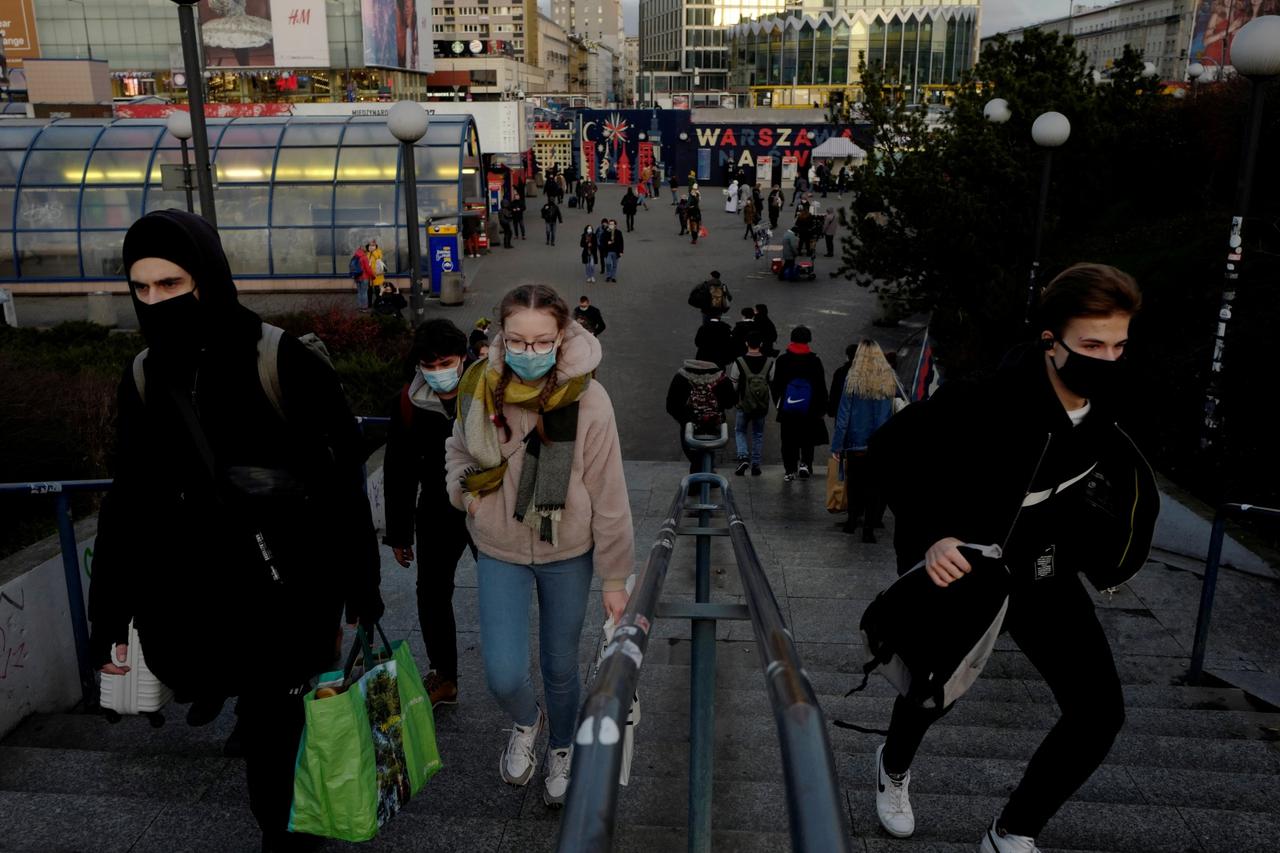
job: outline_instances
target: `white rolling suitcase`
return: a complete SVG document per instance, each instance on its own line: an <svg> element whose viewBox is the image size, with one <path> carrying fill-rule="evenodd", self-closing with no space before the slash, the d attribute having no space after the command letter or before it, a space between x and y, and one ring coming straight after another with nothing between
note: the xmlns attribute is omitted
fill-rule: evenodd
<svg viewBox="0 0 1280 853"><path fill-rule="evenodd" d="M173 699L173 691L161 682L147 667L137 631L130 622L127 644L127 655L124 664L131 669L124 675L101 674L100 703L103 709L116 715L146 715L150 717L153 725L163 724L163 717L157 713ZM111 661L117 662L113 648Z"/></svg>

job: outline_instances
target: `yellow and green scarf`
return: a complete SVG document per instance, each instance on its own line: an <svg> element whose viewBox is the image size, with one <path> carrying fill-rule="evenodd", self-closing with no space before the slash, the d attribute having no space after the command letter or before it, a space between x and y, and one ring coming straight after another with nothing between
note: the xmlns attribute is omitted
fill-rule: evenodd
<svg viewBox="0 0 1280 853"><path fill-rule="evenodd" d="M544 443L536 430L523 437L526 453L517 496L515 517L539 532L542 541L557 544L557 529L566 500L577 431L578 401L591 382L590 376L579 376L557 387L541 410L544 431L549 441ZM486 361L474 364L466 371L459 385L458 415L467 449L476 464L463 474L463 489L478 498L497 491L502 485L508 463L501 450L502 438L493 394L502 375ZM531 385L511 380L504 390L504 403L537 411L544 384Z"/></svg>

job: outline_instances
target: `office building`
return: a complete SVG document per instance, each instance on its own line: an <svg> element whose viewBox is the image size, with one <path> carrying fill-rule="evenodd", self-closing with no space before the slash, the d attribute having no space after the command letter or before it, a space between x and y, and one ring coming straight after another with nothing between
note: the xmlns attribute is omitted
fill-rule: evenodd
<svg viewBox="0 0 1280 853"><path fill-rule="evenodd" d="M947 5L906 4L895 6L854 7L846 4L814 15L794 12L769 15L728 29L731 91L747 106L796 107L827 107L833 97L859 99L859 64L883 70L886 83L899 89L912 103L941 103L975 62L978 43L979 7L976 0L958 0Z"/></svg>
<svg viewBox="0 0 1280 853"><path fill-rule="evenodd" d="M1109 5L1076 6L1069 15L1001 33L1010 40L1020 40L1026 30L1048 31L1073 36L1077 49L1085 55L1089 67L1104 72L1122 55L1126 44L1142 53L1144 60L1154 63L1162 80L1185 80L1186 67L1191 60L1197 8L1201 5L1195 0L1129 0ZM1248 19L1249 8L1236 9L1233 31ZM1217 62L1205 61L1211 78L1215 75ZM984 45L996 37L992 36L982 40ZM1227 21L1224 15L1222 23L1224 29Z"/></svg>

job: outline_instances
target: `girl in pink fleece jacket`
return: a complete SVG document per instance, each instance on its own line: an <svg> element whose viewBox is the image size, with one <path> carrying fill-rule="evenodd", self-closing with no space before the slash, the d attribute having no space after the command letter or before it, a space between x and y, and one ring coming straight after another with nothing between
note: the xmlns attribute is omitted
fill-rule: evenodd
<svg viewBox="0 0 1280 853"><path fill-rule="evenodd" d="M572 321L568 305L552 288L527 284L508 293L499 307L500 333L493 339L488 360L474 364L461 379L454 433L446 445L447 485L452 503L468 513L468 527L479 553L477 564L482 652L489 689L516 724L500 762L501 777L510 784L526 785L535 772L534 745L548 718L550 728L544 800L549 806L562 804L567 790L572 741L579 703L578 651L593 571L600 576L605 613L620 619L627 602L625 582L634 564L633 528L613 407L605 389L591 378L602 357L599 341ZM546 692L546 715L537 703L528 668L530 597L535 588L538 596L541 673Z"/></svg>

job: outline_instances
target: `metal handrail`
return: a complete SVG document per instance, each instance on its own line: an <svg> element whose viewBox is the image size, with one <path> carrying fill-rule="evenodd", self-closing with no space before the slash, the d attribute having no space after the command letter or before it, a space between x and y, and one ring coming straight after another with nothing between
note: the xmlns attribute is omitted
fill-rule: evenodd
<svg viewBox="0 0 1280 853"><path fill-rule="evenodd" d="M731 489L726 486L724 498L729 514L730 537L741 578L775 719L781 749L793 851L850 851L848 830L824 716L811 683L803 667L798 651L733 498Z"/></svg>
<svg viewBox="0 0 1280 853"><path fill-rule="evenodd" d="M720 438L696 439L687 427L685 443L704 452L703 473L690 475L682 480L621 624L609 646L584 706L558 845L558 853L581 853L611 850L624 745L624 722L637 687L650 630L677 536L685 532L698 537L697 596L695 605L668 609L690 617L694 627L691 682L689 850L700 851L710 848L711 748L714 736L714 635L716 618L740 618L728 606L709 603L710 537L727 529L710 526L709 490L713 485L721 491L730 536L747 603L745 616L752 622L780 741L793 850L802 853L843 853L850 850L845 814L823 713L726 480L711 473L711 453L727 441L727 430L722 428ZM700 487L699 527L686 530L679 526L691 488Z"/></svg>
<svg viewBox="0 0 1280 853"><path fill-rule="evenodd" d="M1225 529L1228 518L1233 515L1256 515L1272 521L1280 521L1280 509L1240 503L1226 503L1221 505L1216 513L1211 533L1202 588L1188 679L1193 684L1201 681L1206 653L1210 623L1225 536Z"/></svg>
<svg viewBox="0 0 1280 853"><path fill-rule="evenodd" d="M574 765L561 826L561 850L601 851L611 849L620 774L623 758L625 721L638 685L639 675L661 591L674 549L678 522L681 515L686 491L682 487L674 498L614 635L604 652L603 662L583 707L582 720L575 741Z"/></svg>
<svg viewBox="0 0 1280 853"><path fill-rule="evenodd" d="M70 494L76 492L104 491L110 487L112 479L97 479L0 484L0 494L55 495L55 515L68 599L68 607L76 653L78 676L84 701L88 705L96 694L97 688L89 658L89 633L87 613L84 604L84 590L81 580L76 538L70 510Z"/></svg>

